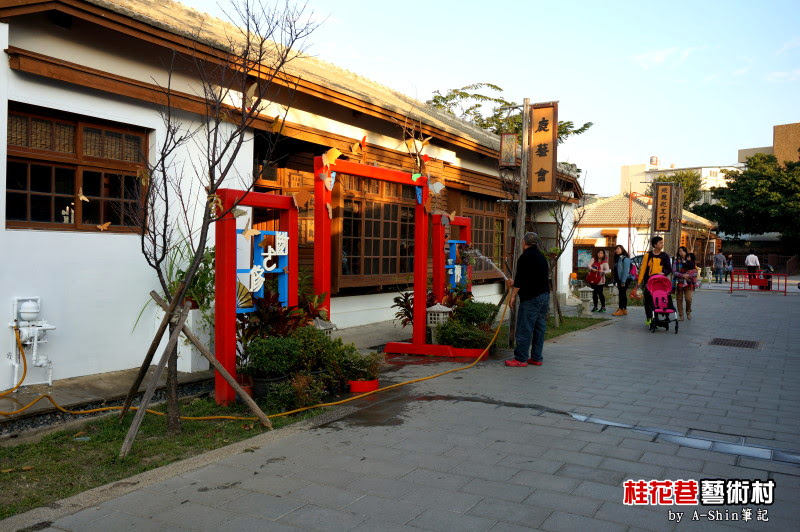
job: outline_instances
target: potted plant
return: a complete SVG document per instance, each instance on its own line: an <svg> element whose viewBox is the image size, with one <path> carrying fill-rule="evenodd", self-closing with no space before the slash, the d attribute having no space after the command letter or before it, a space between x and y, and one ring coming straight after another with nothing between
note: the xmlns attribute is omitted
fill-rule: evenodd
<svg viewBox="0 0 800 532"><path fill-rule="evenodd" d="M371 391L378 389L379 385L378 377L381 367L384 362L384 357L382 353L375 352L364 355L355 350L347 355L341 362L343 372L349 386L351 393L361 393Z"/></svg>
<svg viewBox="0 0 800 532"><path fill-rule="evenodd" d="M300 348L299 344L294 338L269 337L265 338L257 338L248 343L244 355L242 364L240 368L240 373L251 376L253 383L253 396L259 398L267 394L269 386L274 383L286 380L289 376Z"/></svg>

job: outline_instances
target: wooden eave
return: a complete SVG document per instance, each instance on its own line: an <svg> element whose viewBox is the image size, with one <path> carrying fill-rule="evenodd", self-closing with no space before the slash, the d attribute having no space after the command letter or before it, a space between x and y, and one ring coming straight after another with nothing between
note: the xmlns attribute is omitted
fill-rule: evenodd
<svg viewBox="0 0 800 532"><path fill-rule="evenodd" d="M224 51L204 43L164 30L104 8L78 0L7 0L4 6L0 8L0 19L6 19L18 16L51 11L57 11L163 47L193 56L206 61L227 64ZM293 87L305 94L322 99L337 105L387 121L405 121L408 117L402 114L359 99L295 77L287 76L286 80L275 77L274 82ZM435 127L422 123L420 130L422 134L495 159L499 159L499 151L484 146L479 143Z"/></svg>
<svg viewBox="0 0 800 532"><path fill-rule="evenodd" d="M205 100L197 95L171 90L168 96L163 87L118 75L15 47L9 47L6 51L12 69L127 97L159 105L169 105L184 111L202 114L206 109ZM445 164L441 175L449 187L492 196L503 197L499 177ZM336 147L345 152L357 140L296 123L285 121L282 126L281 135L314 143ZM368 144L367 148L370 154L383 160L390 160L395 165L401 166L408 161L408 153ZM272 117L258 117L251 123L252 128L270 131L273 123Z"/></svg>

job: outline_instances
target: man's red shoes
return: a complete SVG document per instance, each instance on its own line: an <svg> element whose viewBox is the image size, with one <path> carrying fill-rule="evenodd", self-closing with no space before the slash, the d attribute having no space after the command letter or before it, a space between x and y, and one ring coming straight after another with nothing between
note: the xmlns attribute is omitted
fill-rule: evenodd
<svg viewBox="0 0 800 532"><path fill-rule="evenodd" d="M542 366L542 361L538 361L531 358L531 359L528 360L528 364L538 366Z"/></svg>
<svg viewBox="0 0 800 532"><path fill-rule="evenodd" d="M522 362L515 359L505 360L505 365L511 367L527 367L529 363L525 362Z"/></svg>

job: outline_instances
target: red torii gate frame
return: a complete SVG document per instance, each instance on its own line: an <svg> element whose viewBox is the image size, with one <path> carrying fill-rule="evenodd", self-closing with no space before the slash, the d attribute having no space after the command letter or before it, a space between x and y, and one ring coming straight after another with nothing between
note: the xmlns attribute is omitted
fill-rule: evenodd
<svg viewBox="0 0 800 532"><path fill-rule="evenodd" d="M236 375L236 344L237 340L236 325L236 241L237 237L235 217L230 212L215 223L215 354L217 359L231 375ZM279 211L279 230L288 232L289 237L288 296L288 306L298 305L298 211L292 197L229 189L218 189L216 193L221 201L223 210L229 210L236 204L257 208L274 209ZM215 371L215 398L217 403L226 406L235 401L235 392L219 373Z"/></svg>
<svg viewBox="0 0 800 532"><path fill-rule="evenodd" d="M314 288L317 294L325 294L324 305L330 315L331 257L331 218L328 213L328 205L332 205L332 190L328 190L323 179L332 172L370 178L405 185L421 187L421 201L417 201L415 208L414 292L413 322L412 343L390 342L385 346L384 351L391 354L405 354L476 358L481 356L484 350L455 348L444 345L430 345L426 343L426 321L428 238L428 214L424 207L429 195L428 183L424 175L413 181L411 173L394 170L338 159L326 168L321 157L314 157L315 204L314 225L315 230L314 259L315 263ZM440 276L444 277L444 258L442 254L442 266ZM442 229L442 248L444 234Z"/></svg>

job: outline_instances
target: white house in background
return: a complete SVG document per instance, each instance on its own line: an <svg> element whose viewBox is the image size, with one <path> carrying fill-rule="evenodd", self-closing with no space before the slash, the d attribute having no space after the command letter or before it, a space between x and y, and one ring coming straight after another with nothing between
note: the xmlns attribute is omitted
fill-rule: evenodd
<svg viewBox="0 0 800 532"><path fill-rule="evenodd" d="M53 378L59 379L139 367L154 333L155 311L151 304L133 328L150 290L159 290L157 279L141 255L139 230L123 212L136 206L130 191L142 185L141 172L166 134L157 103L163 92L173 54L192 59L200 48L210 57L223 52L229 25L170 0L75 0L50 2L20 0L0 3L0 47L7 56L0 66L0 244L4 255L0 278L0 322L0 391L14 384L15 341L10 324L14 298L39 297L42 318L55 326L39 351L52 362ZM279 162L267 167L261 157L264 137L272 135L272 112L254 127L234 163L238 177L256 182L256 191L283 193L313 190L313 158L333 147L352 157L352 145L366 136L364 163L408 171L412 166L397 123L414 122L431 141L425 149L431 175L447 185L440 198L442 210L473 218L473 246L501 265L511 253L511 230L498 169L499 137L368 80L313 58L301 58L291 65L289 73L299 81L296 96L280 134ZM332 264L313 264L313 211L300 209L300 267L310 273L316 268L331 269L333 322L342 327L393 319L391 304L397 288L412 281L408 244L413 242L413 209L416 201L413 186L398 186L340 176L334 190ZM173 100L187 130L203 123L195 101L201 92L196 74L186 71L174 74L171 88L182 96ZM505 288L494 269L476 267L474 293L479 299L497 301ZM202 155L191 142L175 153L175 164L190 168ZM558 287L565 292L570 258L565 256ZM179 370L202 369L203 364L186 355ZM30 368L28 382L44 381L43 368ZM346 253L350 263L343 269L341 258Z"/></svg>
<svg viewBox="0 0 800 532"><path fill-rule="evenodd" d="M677 168L673 163L668 166L660 166L658 156L651 156L649 164L623 165L620 170L620 193L636 192L643 194L654 180L660 176L667 175L680 171L695 171L699 173L702 181L701 188L702 193L701 198L697 203L709 203L713 201L710 189L714 187L722 187L726 186L724 170L736 170L741 168L737 166L706 166L684 167Z"/></svg>
<svg viewBox="0 0 800 532"><path fill-rule="evenodd" d="M616 245L622 245L628 252L631 257L642 254L649 249L649 242L651 235L650 227L652 214L652 207L648 197L635 197L631 200L628 194L619 194L611 197L601 199L576 211L576 215L579 219L574 244L573 264L575 268L586 268L593 251L599 248L611 253ZM681 244L697 255L698 260L702 260L703 255L713 254L716 239L713 222L684 210L681 221ZM673 255L676 250L664 250Z"/></svg>

